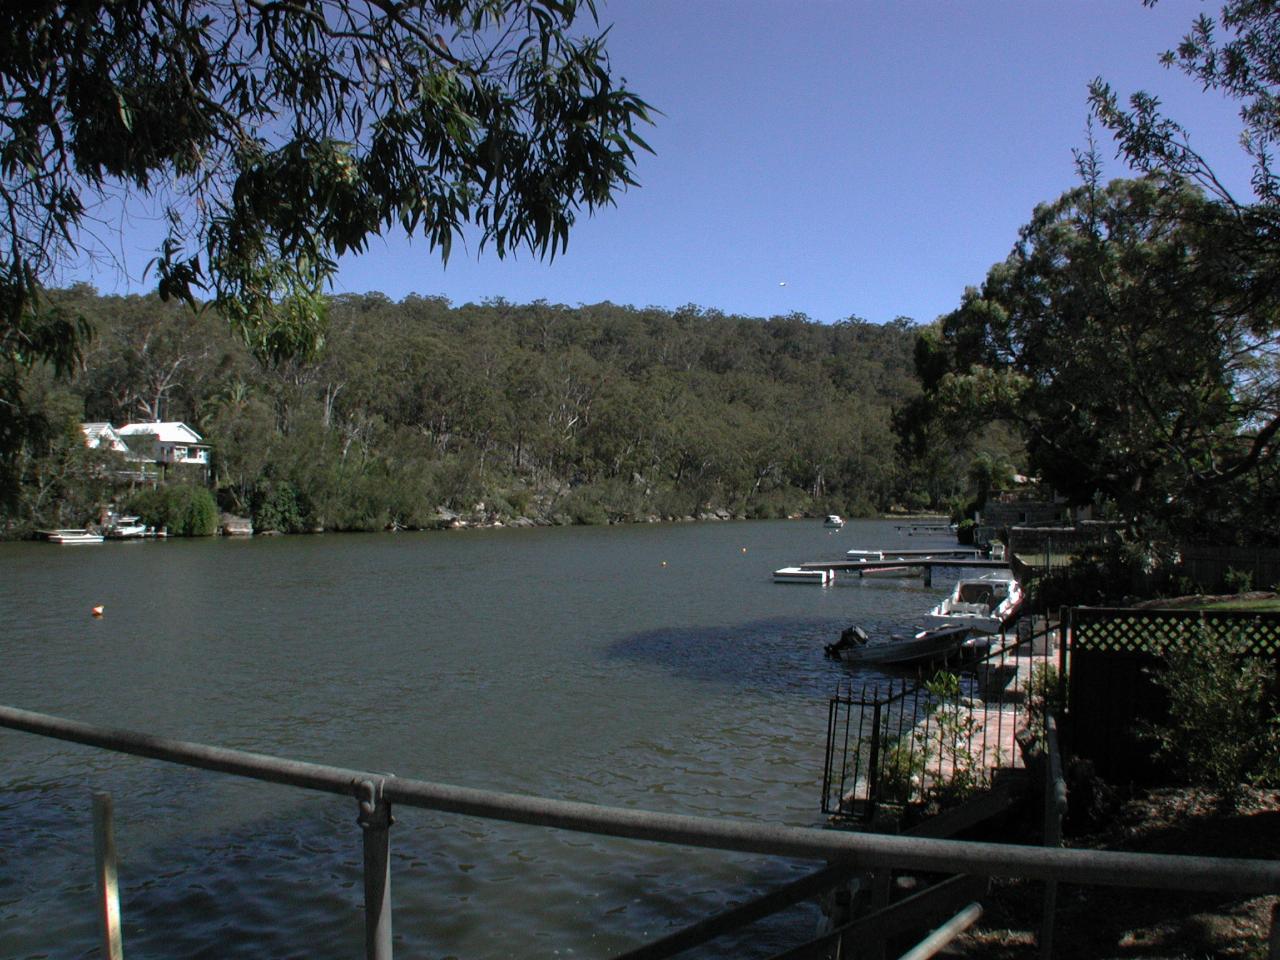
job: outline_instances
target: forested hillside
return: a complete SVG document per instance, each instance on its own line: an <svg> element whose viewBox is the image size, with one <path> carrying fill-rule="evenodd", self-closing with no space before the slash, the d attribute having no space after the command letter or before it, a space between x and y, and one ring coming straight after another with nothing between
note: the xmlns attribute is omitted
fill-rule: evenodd
<svg viewBox="0 0 1280 960"><path fill-rule="evenodd" d="M918 328L904 319L880 326L855 319L826 326L796 315L759 320L690 307L678 310L492 302L454 307L442 298L409 297L398 303L378 294L337 296L329 302L324 346L316 357L265 367L253 358L212 310L199 315L152 297L100 297L85 286L56 293L61 305L88 318L96 332L79 370L65 383L37 369L25 392L56 430L48 449L27 451L22 488L7 517L10 536L36 526L82 522L102 497L123 494L105 488L77 436L79 421L180 420L196 428L213 447L212 487L222 509L253 517L259 529L372 529L435 526L448 511L494 519L529 518L559 522L598 522L722 514L763 518L799 512L865 514L902 504L919 507L957 490L929 484L897 455L891 413L920 391L911 358ZM965 472L943 463L941 472L951 479Z"/></svg>

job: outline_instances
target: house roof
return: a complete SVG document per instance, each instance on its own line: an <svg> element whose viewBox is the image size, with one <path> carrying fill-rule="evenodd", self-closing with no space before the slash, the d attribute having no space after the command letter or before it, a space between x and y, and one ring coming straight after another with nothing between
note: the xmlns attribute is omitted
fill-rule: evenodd
<svg viewBox="0 0 1280 960"><path fill-rule="evenodd" d="M97 439L105 436L109 437L115 434L115 430L109 422L86 422L81 424L82 429L86 436L91 439Z"/></svg>
<svg viewBox="0 0 1280 960"><path fill-rule="evenodd" d="M109 422L91 422L80 424L86 439L86 445L92 447L106 446L113 449L124 450L125 446L122 441L119 434Z"/></svg>
<svg viewBox="0 0 1280 960"><path fill-rule="evenodd" d="M150 422L132 423L118 429L118 433L122 436L155 435L160 442L166 442L190 444L198 444L202 442L201 436L183 422Z"/></svg>

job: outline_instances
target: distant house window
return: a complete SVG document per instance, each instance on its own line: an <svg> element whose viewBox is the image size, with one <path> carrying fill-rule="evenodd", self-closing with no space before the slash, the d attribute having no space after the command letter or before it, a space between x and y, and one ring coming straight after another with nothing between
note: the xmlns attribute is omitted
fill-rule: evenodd
<svg viewBox="0 0 1280 960"><path fill-rule="evenodd" d="M182 446L175 446L173 449L174 460L182 460L187 458L187 448Z"/></svg>

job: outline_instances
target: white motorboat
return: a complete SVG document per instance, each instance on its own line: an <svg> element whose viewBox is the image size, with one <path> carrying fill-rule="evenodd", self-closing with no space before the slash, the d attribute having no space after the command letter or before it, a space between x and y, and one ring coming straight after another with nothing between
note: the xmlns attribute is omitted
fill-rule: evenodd
<svg viewBox="0 0 1280 960"><path fill-rule="evenodd" d="M841 516L835 514L827 515L824 521L824 527L831 529L842 529L846 522Z"/></svg>
<svg viewBox="0 0 1280 960"><path fill-rule="evenodd" d="M995 633L1015 618L1023 601L1023 593L1017 579L1007 574L995 573L976 579L962 579L957 582L952 594L932 609L926 617L927 622L936 626L963 625L985 633Z"/></svg>
<svg viewBox="0 0 1280 960"><path fill-rule="evenodd" d="M105 534L109 539L138 539L153 535L153 531L136 516L120 516L110 523L106 529Z"/></svg>
<svg viewBox="0 0 1280 960"><path fill-rule="evenodd" d="M773 577L775 582L786 583L813 583L821 585L826 585L834 581L834 573L828 569L808 569L800 567L785 567L774 570Z"/></svg>
<svg viewBox="0 0 1280 960"><path fill-rule="evenodd" d="M102 543L105 537L82 528L65 528L46 531L42 532L49 542L66 545L73 544Z"/></svg>
<svg viewBox="0 0 1280 960"><path fill-rule="evenodd" d="M872 664L882 666L921 666L964 657L972 628L964 625L922 630L911 636L891 635L886 642L872 642L861 628L855 626L846 629L837 643L827 645L824 649L827 657L851 664Z"/></svg>

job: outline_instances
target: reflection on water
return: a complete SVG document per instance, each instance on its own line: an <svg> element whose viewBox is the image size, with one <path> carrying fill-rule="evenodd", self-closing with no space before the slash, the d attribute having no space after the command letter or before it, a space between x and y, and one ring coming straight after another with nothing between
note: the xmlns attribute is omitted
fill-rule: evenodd
<svg viewBox="0 0 1280 960"><path fill-rule="evenodd" d="M889 523L852 524L833 538L812 521L113 545L67 549L38 544L0 545L0 602L9 623L0 650L0 702L78 719L307 760L484 788L663 811L817 826L827 697L849 670L822 657L822 647L854 621L874 633L909 628L947 586L847 579L829 588L772 584L775 567L899 542ZM82 957L98 943L92 898L90 791L105 788L115 796L127 949L132 957L350 957L362 948L360 840L355 803L0 731L0 956ZM610 955L676 929L810 869L810 865L568 834L402 809L392 835L396 947L402 956ZM806 905L704 955L764 956L812 931L817 913ZM93 603L106 604L105 619L87 616Z"/></svg>

